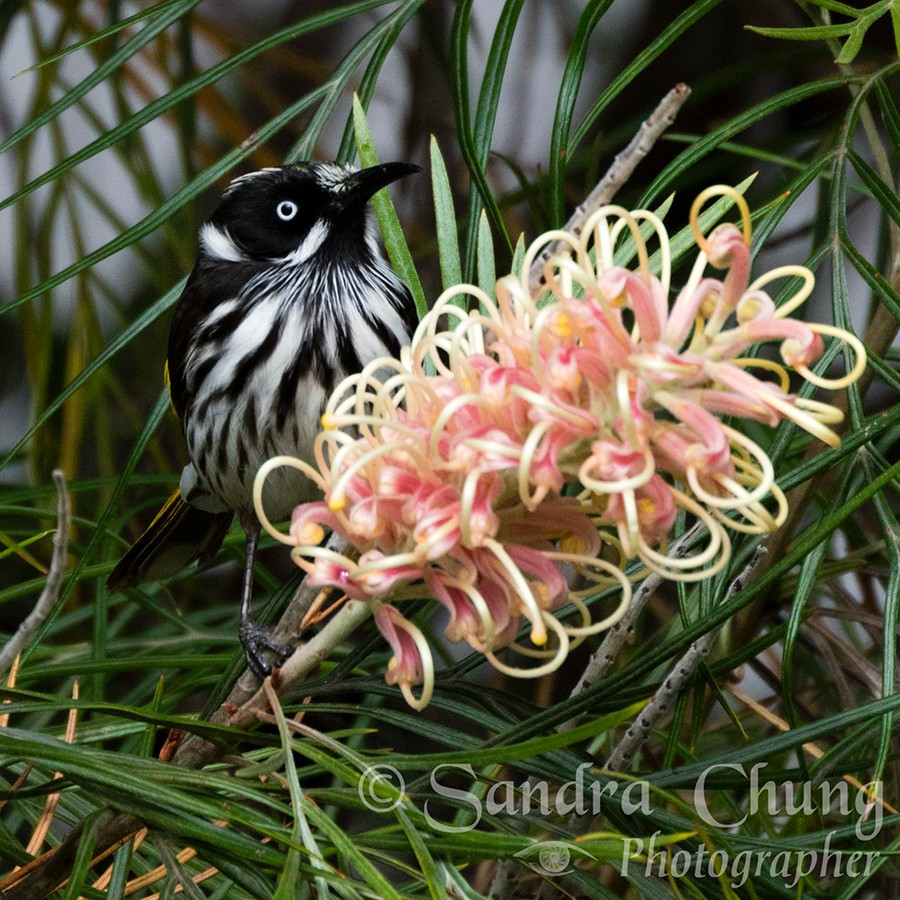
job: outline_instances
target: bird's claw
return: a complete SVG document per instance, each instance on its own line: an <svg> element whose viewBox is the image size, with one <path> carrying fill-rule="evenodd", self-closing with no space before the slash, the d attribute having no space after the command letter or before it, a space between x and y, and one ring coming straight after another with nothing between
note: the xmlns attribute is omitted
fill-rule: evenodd
<svg viewBox="0 0 900 900"><path fill-rule="evenodd" d="M276 642L272 638L273 629L258 625L251 621L241 624L239 631L239 638L244 649L245 659L249 668L262 680L271 673L274 664L281 662L293 653L294 647ZM273 654L276 658L274 662L269 659L267 654Z"/></svg>

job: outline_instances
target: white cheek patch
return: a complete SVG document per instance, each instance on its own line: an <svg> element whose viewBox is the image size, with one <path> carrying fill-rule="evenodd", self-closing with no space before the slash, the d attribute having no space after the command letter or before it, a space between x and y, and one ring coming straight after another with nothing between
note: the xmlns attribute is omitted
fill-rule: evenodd
<svg viewBox="0 0 900 900"><path fill-rule="evenodd" d="M232 262L241 262L246 261L247 257L243 255L227 232L221 230L211 223L205 223L199 231L199 240L202 247L207 254L220 260Z"/></svg>
<svg viewBox="0 0 900 900"><path fill-rule="evenodd" d="M330 228L327 222L319 219L312 227L302 242L296 249L286 256L269 260L274 264L298 265L304 262L317 252L328 236Z"/></svg>

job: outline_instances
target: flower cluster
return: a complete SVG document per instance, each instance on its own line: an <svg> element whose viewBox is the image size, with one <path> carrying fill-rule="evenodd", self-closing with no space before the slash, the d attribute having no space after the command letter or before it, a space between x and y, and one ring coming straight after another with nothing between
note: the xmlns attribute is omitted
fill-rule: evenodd
<svg viewBox="0 0 900 900"><path fill-rule="evenodd" d="M533 678L559 667L573 643L611 626L626 610L632 591L622 569L631 558L672 580L697 581L721 569L731 552L727 528L755 534L770 531L782 522L788 509L765 451L721 416L775 425L787 418L833 447L840 441L830 427L842 418L837 408L790 393L787 366L816 386L840 388L857 379L865 364L865 351L856 337L839 329L789 318L813 289L813 273L801 266L785 266L750 281L750 214L742 197L731 188L715 187L700 194L691 211L691 227L699 252L690 276L670 307L670 244L664 225L653 213L606 206L594 213L579 236L557 230L541 236L527 251L520 272L498 280L495 299L474 286L455 286L440 297L399 359L379 359L342 383L330 399L315 447L314 465L284 456L268 461L257 478L257 512L264 527L293 547L292 556L316 584L337 586L350 597L374 602L377 624L395 652L386 676L419 709L430 700L434 669L426 639L396 605L422 596L438 600L449 613L448 640L465 640L501 671ZM325 499L296 508L288 536L273 530L259 504L263 479L278 465L297 466L320 486ZM707 546L689 558L669 558L664 549L679 509L705 524ZM855 363L847 376L829 382L809 369L823 352L822 335L838 337L854 349ZM699 231L699 212L710 196L729 195L742 212L743 228L721 224L707 237ZM762 288L788 276L799 279L799 289L778 307ZM360 552L356 560L320 546L326 528L340 533ZM519 654L545 658L541 665L521 669L501 662L494 652L512 645ZM547 244L562 247L545 262L540 292L529 291L528 272ZM777 340L782 363L746 354L754 344ZM642 228L659 240L658 265L652 263ZM513 644L524 617L533 647ZM577 620L553 614L569 604ZM710 265L724 273L721 279L704 274ZM634 269L615 260L637 256ZM424 682L417 699L410 686Z"/></svg>

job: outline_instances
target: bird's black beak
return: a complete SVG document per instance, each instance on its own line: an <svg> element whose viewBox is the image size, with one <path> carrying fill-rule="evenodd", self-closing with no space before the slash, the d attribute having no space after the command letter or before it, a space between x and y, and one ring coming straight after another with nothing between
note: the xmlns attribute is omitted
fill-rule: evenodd
<svg viewBox="0 0 900 900"><path fill-rule="evenodd" d="M416 165L402 162L390 162L357 171L346 177L342 183L339 202L341 210L364 205L377 191L402 177L420 171L420 167Z"/></svg>

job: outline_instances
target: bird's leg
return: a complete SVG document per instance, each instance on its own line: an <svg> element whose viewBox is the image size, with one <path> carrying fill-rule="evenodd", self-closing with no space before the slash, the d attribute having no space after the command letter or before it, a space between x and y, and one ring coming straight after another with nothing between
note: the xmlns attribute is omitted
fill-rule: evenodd
<svg viewBox="0 0 900 900"><path fill-rule="evenodd" d="M276 655L280 661L291 654L294 648L272 641L272 629L257 624L252 620L251 603L254 564L259 537L259 529L246 532L246 550L245 567L242 591L241 604L239 638L244 649L247 665L261 679L266 677L271 670L272 665L265 655L265 651L270 651Z"/></svg>

